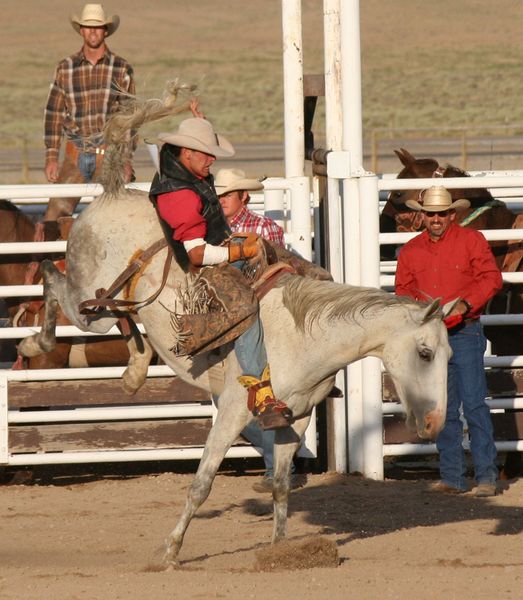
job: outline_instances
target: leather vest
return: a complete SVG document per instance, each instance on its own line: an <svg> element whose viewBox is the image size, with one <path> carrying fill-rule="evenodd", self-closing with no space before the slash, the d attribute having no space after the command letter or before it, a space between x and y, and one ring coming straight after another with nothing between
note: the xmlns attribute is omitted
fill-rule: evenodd
<svg viewBox="0 0 523 600"><path fill-rule="evenodd" d="M165 143L160 154L160 174L156 173L151 185L149 198L155 207L165 235L174 252L175 257L182 268L187 272L190 262L182 242L173 239L174 230L160 215L157 208L157 200L158 196L165 193L187 189L194 191L201 199L203 208L202 213L207 225L207 232L204 239L207 243L218 246L231 235L231 230L224 215L214 188L214 183L212 175L204 179L200 179L188 171L173 154L174 146Z"/></svg>

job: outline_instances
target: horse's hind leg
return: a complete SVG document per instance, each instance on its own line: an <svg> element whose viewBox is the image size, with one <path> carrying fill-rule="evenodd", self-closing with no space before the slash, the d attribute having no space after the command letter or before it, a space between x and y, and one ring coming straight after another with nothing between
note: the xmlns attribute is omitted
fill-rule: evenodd
<svg viewBox="0 0 523 600"><path fill-rule="evenodd" d="M189 489L184 510L175 528L169 535L166 541L165 553L163 559L165 567L175 564L177 557L182 545L185 533L194 514L207 498L217 471L226 453L251 417L246 410L245 395L244 391L235 387L235 398L225 393L220 396L218 415L207 440L203 455L194 479Z"/></svg>
<svg viewBox="0 0 523 600"><path fill-rule="evenodd" d="M301 438L305 431L310 421L310 414L296 420L292 426L285 429L276 430L275 445L274 449L275 454L273 493L274 512L273 543L277 542L285 538L286 534L286 530L288 507L288 499L290 491L290 471L292 459L299 445Z"/></svg>
<svg viewBox="0 0 523 600"><path fill-rule="evenodd" d="M55 333L57 317L57 313L59 305L58 298L60 292L65 289L66 278L54 265L51 260L44 260L41 265L41 270L44 280L44 301L45 309L44 318L40 332L24 339L19 344L18 349L21 354L26 357L33 357L46 352L54 350L56 343Z"/></svg>

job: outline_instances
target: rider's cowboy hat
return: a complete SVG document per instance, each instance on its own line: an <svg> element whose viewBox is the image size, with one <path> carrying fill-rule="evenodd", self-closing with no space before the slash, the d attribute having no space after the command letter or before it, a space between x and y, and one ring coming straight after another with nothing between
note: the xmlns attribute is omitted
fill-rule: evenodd
<svg viewBox="0 0 523 600"><path fill-rule="evenodd" d="M410 208L417 211L434 212L449 210L462 210L470 207L470 202L465 199L460 199L453 201L450 193L444 186L434 186L421 191L419 197L419 202L415 200L408 200L404 203Z"/></svg>
<svg viewBox="0 0 523 600"><path fill-rule="evenodd" d="M112 35L118 28L120 20L118 15L113 15L109 18L106 17L102 4L86 4L83 9L80 17L74 14L70 17L70 21L74 29L80 34L80 27L107 27L107 36Z"/></svg>
<svg viewBox="0 0 523 600"><path fill-rule="evenodd" d="M211 123L205 119L196 117L186 119L181 122L176 133L161 133L157 136L159 141L180 147L195 150L218 157L229 157L233 156L235 152L231 143L224 137L216 133Z"/></svg>
<svg viewBox="0 0 523 600"><path fill-rule="evenodd" d="M233 191L249 191L262 190L264 186L258 179L249 179L245 177L245 171L238 169L221 169L216 174L214 182L215 189L218 196L226 194Z"/></svg>

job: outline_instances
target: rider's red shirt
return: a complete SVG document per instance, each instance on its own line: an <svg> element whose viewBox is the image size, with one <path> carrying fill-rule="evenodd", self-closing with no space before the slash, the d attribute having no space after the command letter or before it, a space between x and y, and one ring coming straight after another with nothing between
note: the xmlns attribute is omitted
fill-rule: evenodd
<svg viewBox="0 0 523 600"><path fill-rule="evenodd" d="M396 294L400 296L409 296L417 300L427 301L441 296L443 304L459 297L464 299L473 307L467 317L475 318L479 317L484 306L502 287L502 277L489 246L482 233L452 223L440 239L433 243L426 230L408 242L399 253L396 275Z"/></svg>
<svg viewBox="0 0 523 600"><path fill-rule="evenodd" d="M181 242L188 241L198 238L205 238L207 231L207 225L202 213L203 208L201 200L198 194L191 190L187 189L166 193L158 196L157 203L158 210L160 215L174 230L173 239Z"/></svg>

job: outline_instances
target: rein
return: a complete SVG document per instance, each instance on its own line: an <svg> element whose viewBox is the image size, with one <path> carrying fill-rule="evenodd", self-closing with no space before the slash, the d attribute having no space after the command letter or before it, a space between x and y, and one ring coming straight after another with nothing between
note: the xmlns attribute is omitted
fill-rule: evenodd
<svg viewBox="0 0 523 600"><path fill-rule="evenodd" d="M169 246L163 270L162 279L159 289L154 292L151 296L143 300L130 300L116 299L112 297L123 285L145 265L147 261L161 250L167 246L167 242L163 237L138 255L122 273L115 280L108 289L100 288L95 292L96 298L83 301L79 305L79 310L80 314L96 314L106 308L114 310L124 309L130 312L134 312L140 307L155 300L161 292L165 285L173 258L172 252Z"/></svg>

